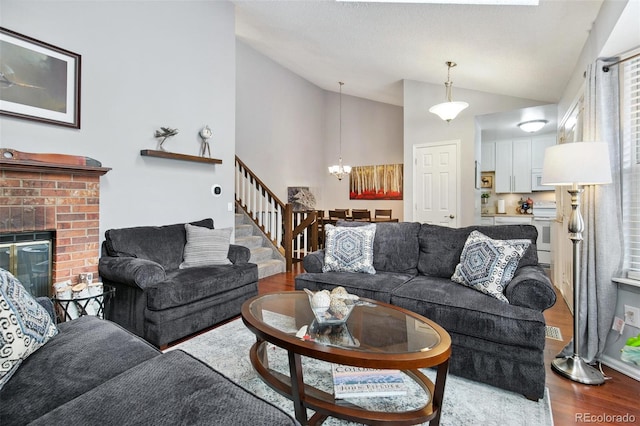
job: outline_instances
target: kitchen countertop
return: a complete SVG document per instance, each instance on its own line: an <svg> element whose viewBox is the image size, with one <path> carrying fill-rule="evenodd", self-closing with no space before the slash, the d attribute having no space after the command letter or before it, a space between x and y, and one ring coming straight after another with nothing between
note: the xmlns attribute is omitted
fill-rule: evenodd
<svg viewBox="0 0 640 426"><path fill-rule="evenodd" d="M482 212L481 217L532 217L535 215L531 214L527 214L511 213L499 214L501 213L483 213Z"/></svg>

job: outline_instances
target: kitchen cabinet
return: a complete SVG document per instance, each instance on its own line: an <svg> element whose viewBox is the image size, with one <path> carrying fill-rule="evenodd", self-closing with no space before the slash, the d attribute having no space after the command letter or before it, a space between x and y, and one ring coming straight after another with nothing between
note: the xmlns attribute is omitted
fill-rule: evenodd
<svg viewBox="0 0 640 426"><path fill-rule="evenodd" d="M495 142L495 189L496 193L531 193L531 138L517 138L519 139L498 141Z"/></svg>
<svg viewBox="0 0 640 426"><path fill-rule="evenodd" d="M495 161L496 145L494 141L486 142L483 141L481 144L481 171L486 172L495 171Z"/></svg>
<svg viewBox="0 0 640 426"><path fill-rule="evenodd" d="M547 148L556 144L556 137L555 132L554 134L538 136L532 138L531 153L531 167L533 172L542 171L544 160L544 153Z"/></svg>
<svg viewBox="0 0 640 426"><path fill-rule="evenodd" d="M494 218L492 217L488 217L482 216L480 219L480 225L483 226L493 226L494 224Z"/></svg>
<svg viewBox="0 0 640 426"><path fill-rule="evenodd" d="M495 225L510 225L519 224L528 225L532 224L532 216L522 215L521 217L515 216L495 216L494 221Z"/></svg>

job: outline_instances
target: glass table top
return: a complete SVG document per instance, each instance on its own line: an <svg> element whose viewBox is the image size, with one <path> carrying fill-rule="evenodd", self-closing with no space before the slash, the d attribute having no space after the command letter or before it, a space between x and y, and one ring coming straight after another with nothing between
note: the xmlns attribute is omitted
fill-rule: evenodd
<svg viewBox="0 0 640 426"><path fill-rule="evenodd" d="M312 311L307 293L297 291L266 294L255 299L249 304L249 311L252 316L272 328L282 333L324 345L358 351L393 354L402 354L428 351L441 343L441 336L429 320L416 314L368 299L359 299L345 324L330 326L319 326Z"/></svg>

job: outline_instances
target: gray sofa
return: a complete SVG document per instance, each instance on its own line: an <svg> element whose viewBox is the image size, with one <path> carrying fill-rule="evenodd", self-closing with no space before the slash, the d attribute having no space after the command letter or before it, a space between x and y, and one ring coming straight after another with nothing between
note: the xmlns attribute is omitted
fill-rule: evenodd
<svg viewBox="0 0 640 426"><path fill-rule="evenodd" d="M447 330L452 340L452 352L449 371L453 374L523 394L530 399L536 400L543 397L545 385L544 349L545 345L545 321L542 312L555 304L556 295L550 280L538 264L536 244L537 230L531 225L477 226L456 229L427 224L405 223L377 223L373 248L373 264L376 274L344 272L322 272L324 261L324 249L304 257L303 264L306 271L295 278L295 289L319 290L342 286L350 293L392 304L420 314L436 322ZM520 261L514 277L504 290L507 303L451 280L468 236L474 229L494 239L529 239L532 243ZM359 226L351 222L338 222L343 226Z"/></svg>
<svg viewBox="0 0 640 426"><path fill-rule="evenodd" d="M115 296L109 304L105 317L119 324L156 346L160 347L238 315L245 300L257 295L258 272L257 265L248 262L251 253L247 247L230 244L227 257L232 264L191 267L180 270L186 241L185 223L163 226L148 226L106 230L99 265L99 273L103 282L116 288ZM191 224L192 225L213 229L213 219L205 219Z"/></svg>
<svg viewBox="0 0 640 426"><path fill-rule="evenodd" d="M163 425L297 425L296 421L278 408L248 392L202 362L182 351L176 350L163 354L148 343L112 322L88 316L58 325L58 333L26 359L11 378L0 390L0 422L3 426L24 425ZM38 300L43 305L52 313L51 302L47 298Z"/></svg>

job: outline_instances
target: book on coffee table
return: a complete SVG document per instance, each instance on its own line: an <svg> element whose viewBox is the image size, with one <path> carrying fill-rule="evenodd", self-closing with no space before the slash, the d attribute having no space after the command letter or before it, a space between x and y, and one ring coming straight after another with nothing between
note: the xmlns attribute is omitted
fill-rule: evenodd
<svg viewBox="0 0 640 426"><path fill-rule="evenodd" d="M360 397L380 397L406 395L407 391L403 376L400 370L386 369L376 369L332 364L332 372L334 384L334 397L337 399Z"/></svg>

